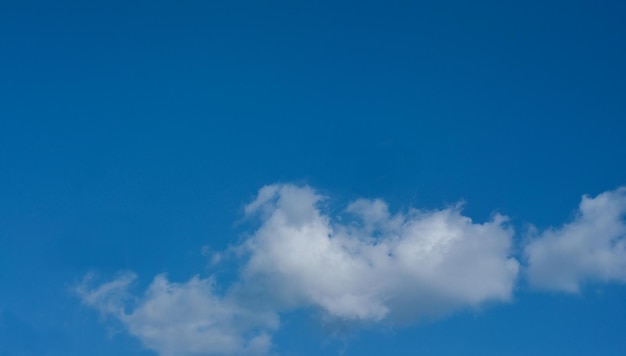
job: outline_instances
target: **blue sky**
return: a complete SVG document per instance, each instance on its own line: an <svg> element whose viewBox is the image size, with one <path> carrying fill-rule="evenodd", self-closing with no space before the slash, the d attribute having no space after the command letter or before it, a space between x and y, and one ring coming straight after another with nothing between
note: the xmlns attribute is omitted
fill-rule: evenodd
<svg viewBox="0 0 626 356"><path fill-rule="evenodd" d="M620 1L469 2L163 2L48 2L2 1L0 7L0 355L196 355L253 353L286 355L475 354L486 355L625 354L626 306L626 193L626 139L626 6Z"/></svg>

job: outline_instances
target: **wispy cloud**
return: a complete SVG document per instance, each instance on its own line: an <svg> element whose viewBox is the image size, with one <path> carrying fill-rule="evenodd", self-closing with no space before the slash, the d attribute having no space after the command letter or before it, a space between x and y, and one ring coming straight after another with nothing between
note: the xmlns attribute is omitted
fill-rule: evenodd
<svg viewBox="0 0 626 356"><path fill-rule="evenodd" d="M246 216L260 219L260 225L237 249L242 260L242 267L234 284L223 293L216 292L214 279L194 277L185 283L172 283L163 275L157 276L142 297L132 297L127 289L136 276L125 274L110 282L92 288L88 279L78 289L84 303L118 319L147 347L162 355L233 354L266 354L272 351L271 335L279 326L279 315L294 309L318 310L326 319L359 324L384 324L393 325L440 317L459 310L477 307L493 302L506 302L511 300L520 270L518 260L513 254L514 232L505 216L495 215L488 222L476 223L462 214L460 206L428 211L412 209L392 215L383 200L361 199L351 203L339 216L329 216L319 205L324 198L311 188L286 184L266 186L260 190L256 199L245 207ZM538 233L524 249L525 267L532 285L574 292L585 279L626 280L625 227L623 217L626 207L626 189L622 188L593 198L584 197L576 219L560 228Z"/></svg>

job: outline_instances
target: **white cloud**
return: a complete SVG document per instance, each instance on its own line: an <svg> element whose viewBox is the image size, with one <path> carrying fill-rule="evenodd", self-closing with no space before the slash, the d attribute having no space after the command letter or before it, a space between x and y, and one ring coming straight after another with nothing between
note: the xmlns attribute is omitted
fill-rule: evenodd
<svg viewBox="0 0 626 356"><path fill-rule="evenodd" d="M513 232L507 225L505 216L495 215L488 223L476 223L461 214L460 206L431 211L412 210L392 215L383 201L361 199L349 204L345 213L354 217L342 225L341 216L331 217L318 208L319 202L324 199L311 188L288 185L272 185L261 188L256 199L244 208L246 215L260 217L260 227L238 248L244 258L240 277L224 295L216 294L212 279L193 278L185 283L171 283L162 275L157 276L141 298L132 297L127 289L136 277L131 272L91 289L89 278L77 290L85 303L116 318L147 347L165 356L180 355L217 355L262 354L271 351L271 334L279 326L278 313L300 308L316 308L333 320L398 323L429 317L437 317L460 309L479 306L492 301L509 301L518 275L518 261L510 256Z"/></svg>
<svg viewBox="0 0 626 356"><path fill-rule="evenodd" d="M154 350L164 356L195 355L238 355L265 354L271 349L271 339L269 333L278 327L278 316L271 312L263 312L247 309L241 304L215 294L212 280L195 277L183 284L170 283L163 274L156 277L142 298L129 303L128 287L135 278L134 274L125 274L116 279L95 288L89 288L87 280L77 289L85 303L99 310L104 314L113 316L123 323L130 334L138 338L146 348Z"/></svg>
<svg viewBox="0 0 626 356"><path fill-rule="evenodd" d="M525 248L525 255L528 261L528 275L531 285L540 288L577 292L585 281L617 281L626 282L626 225L624 219L626 212L626 188L622 187L616 190L605 192L595 197L583 196L575 218L569 223L555 229L549 229L533 239Z"/></svg>
<svg viewBox="0 0 626 356"><path fill-rule="evenodd" d="M90 289L89 285L93 278L92 274L87 275L81 284L77 288L77 292L82 299L84 304L88 305L97 309L104 315L110 314L119 318L123 318L125 314L124 310L124 306L127 300L132 297L128 294L128 286L136 279L136 275L130 271L122 274L112 281L103 284L96 288Z"/></svg>
<svg viewBox="0 0 626 356"><path fill-rule="evenodd" d="M519 264L512 251L514 233L505 216L495 215L487 222L477 223L462 214L460 206L428 211L414 209L392 214L383 200L359 199L349 204L343 212L331 216L319 205L324 198L311 188L291 185L270 185L261 189L256 199L245 207L246 216L258 218L258 226L241 245L235 247L241 260L241 272L224 293L217 293L213 280L195 277L184 283L171 283L164 275L157 276L142 297L135 297L127 290L136 277L129 273L94 288L87 287L89 279L78 289L84 303L116 318L147 347L163 355L220 355L263 354L272 351L271 335L279 326L279 314L300 308L318 309L327 319L352 323L377 323L398 324L442 316L456 311L511 299L517 281ZM523 249L527 275L531 285L540 288L576 292L585 281L626 281L626 187L592 197L584 196L574 219L560 227L537 233ZM216 264L222 254L205 248L204 253L213 256Z"/></svg>
<svg viewBox="0 0 626 356"><path fill-rule="evenodd" d="M506 218L498 215L488 222L479 224L462 215L459 207L430 211L411 210L404 214L391 215L382 200L358 200L347 206L346 213L353 216L352 223L341 224L338 217L333 218L323 213L317 205L323 198L310 188L290 185L272 185L260 189L257 199L245 207L246 214L260 216L261 225L238 249L244 252L244 263L239 279L225 295L217 295L211 279L193 278L185 283L171 283L163 275L157 276L141 298L133 298L127 289L136 277L130 272L92 289L88 287L90 281L86 280L77 290L85 303L116 318L147 347L165 356L188 355L263 354L271 349L270 334L279 326L278 313L299 308L319 308L329 318L363 322L405 322L425 317L436 317L462 308L478 306L490 301L506 301L510 299L518 271L518 263L510 254L513 232L506 224Z"/></svg>
<svg viewBox="0 0 626 356"><path fill-rule="evenodd" d="M459 207L433 211L412 210L404 214L390 215L385 203L379 200L359 200L349 205L347 212L357 215L360 223L342 225L319 210L316 204L323 198L309 188L289 185L273 185L261 189L258 198L245 208L248 215L261 210L262 225L245 244L249 259L242 272L241 289L265 290L268 297L280 306L288 308L315 306L332 317L344 319L375 322L384 320L390 322L412 320L416 318L438 316L461 308L478 306L490 301L505 301L510 300L518 271L518 262L510 256L513 232L506 224L506 217L496 216L490 221L479 225L461 214Z"/></svg>

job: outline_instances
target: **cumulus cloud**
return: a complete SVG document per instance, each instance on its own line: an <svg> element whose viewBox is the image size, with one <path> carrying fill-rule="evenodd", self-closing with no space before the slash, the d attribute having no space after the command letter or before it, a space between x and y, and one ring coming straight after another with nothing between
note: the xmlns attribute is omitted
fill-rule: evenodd
<svg viewBox="0 0 626 356"><path fill-rule="evenodd" d="M279 326L279 314L298 309L318 310L326 319L357 324L383 323L393 325L445 316L450 313L495 302L508 302L512 297L520 267L513 248L514 232L505 216L495 214L487 222L476 222L463 214L461 205L435 210L410 210L392 213L383 200L357 199L338 214L330 215L321 207L326 199L310 187L278 184L261 188L256 198L244 208L246 217L257 220L257 226L241 244L233 247L241 261L239 273L230 287L218 294L213 278L194 277L185 283L173 283L163 275L156 276L148 289L138 297L128 291L136 277L133 273L123 274L110 282L94 286L88 278L77 290L84 303L118 320L147 347L163 355L220 355L265 354L272 351L271 335ZM626 187L593 197L584 196L574 220L560 227L537 233L523 249L526 274L534 287L576 292L584 281L626 281ZM219 259L222 254L204 248L203 253Z"/></svg>
<svg viewBox="0 0 626 356"><path fill-rule="evenodd" d="M154 350L164 356L195 355L253 355L266 354L271 348L270 332L278 328L278 316L271 312L262 312L245 308L242 304L217 295L214 290L213 280L194 277L187 282L181 284L169 282L164 275L157 275L141 299L130 298L128 287L136 277L131 273L127 273L112 281L93 288L89 286L89 280L84 281L77 290L84 303L99 310L105 315L111 315L124 324L130 334L138 338L146 348Z"/></svg>
<svg viewBox="0 0 626 356"><path fill-rule="evenodd" d="M525 253L528 263L528 275L530 283L537 288L577 292L583 283L595 281L617 281L626 282L626 225L624 219L626 212L626 187L602 193L595 197L583 196L575 217L572 221L558 228L549 229L535 237L525 248Z"/></svg>
<svg viewBox="0 0 626 356"><path fill-rule="evenodd" d="M489 222L476 223L461 214L460 206L430 211L411 210L392 215L383 201L360 199L348 205L344 212L346 223L339 217L326 215L318 205L324 198L310 188L291 185L271 185L261 188L256 199L245 207L246 215L260 219L260 226L237 248L243 259L239 278L222 296L216 293L213 280L195 277L185 283L172 283L163 275L157 276L141 298L133 297L128 289L136 277L131 272L94 288L88 279L77 289L84 303L116 318L147 347L163 355L261 354L271 351L271 334L279 326L278 313L300 308L316 308L329 318L368 323L401 323L427 317L437 317L460 309L479 306L487 302L508 301L511 297L518 271L518 261L510 256L513 232L507 225L507 218L496 214Z"/></svg>
<svg viewBox="0 0 626 356"><path fill-rule="evenodd" d="M292 307L311 306L317 307L331 317L370 322L385 320L390 322L441 315L461 308L478 306L488 301L505 301L510 300L518 271L518 262L510 256L513 232L507 225L505 217L497 215L489 222L476 223L461 214L460 207L431 211L410 210L404 214L391 215L385 203L380 200L359 200L349 205L346 212L357 216L353 224L342 224L323 213L316 204L323 198L310 188L287 185L274 186L262 188L257 199L245 207L248 215L260 210L262 222L255 234L244 244L250 258L242 271L242 287L268 290L268 298L276 299L279 305Z"/></svg>

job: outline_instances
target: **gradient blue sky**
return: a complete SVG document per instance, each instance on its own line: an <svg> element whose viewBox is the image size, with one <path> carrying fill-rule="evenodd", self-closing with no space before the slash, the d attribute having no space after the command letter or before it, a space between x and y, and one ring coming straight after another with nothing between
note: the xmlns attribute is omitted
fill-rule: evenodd
<svg viewBox="0 0 626 356"><path fill-rule="evenodd" d="M171 281L184 282L194 275L216 275L225 286L237 280L237 261L214 267L202 247L221 252L253 233L256 226L244 218L244 208L264 185L282 183L313 186L329 198L330 216L358 198L383 198L393 212L414 208L440 209L465 200L463 214L479 222L488 221L494 211L510 216L516 249L521 249L531 223L540 231L572 220L583 193L593 196L626 185L626 4L620 1L440 2L161 1L49 2L7 0L0 2L0 355L153 355L121 323L85 305L74 289L89 272L102 281L112 280L122 271L133 271L139 277L132 290L139 296L157 274L166 273ZM434 321L391 327L371 326L341 331L339 338L306 308L281 314L281 328L273 334L273 351L282 355L478 354L483 355L626 354L626 286L618 281L593 281L576 293L534 290L520 272L512 300L457 312Z"/></svg>

